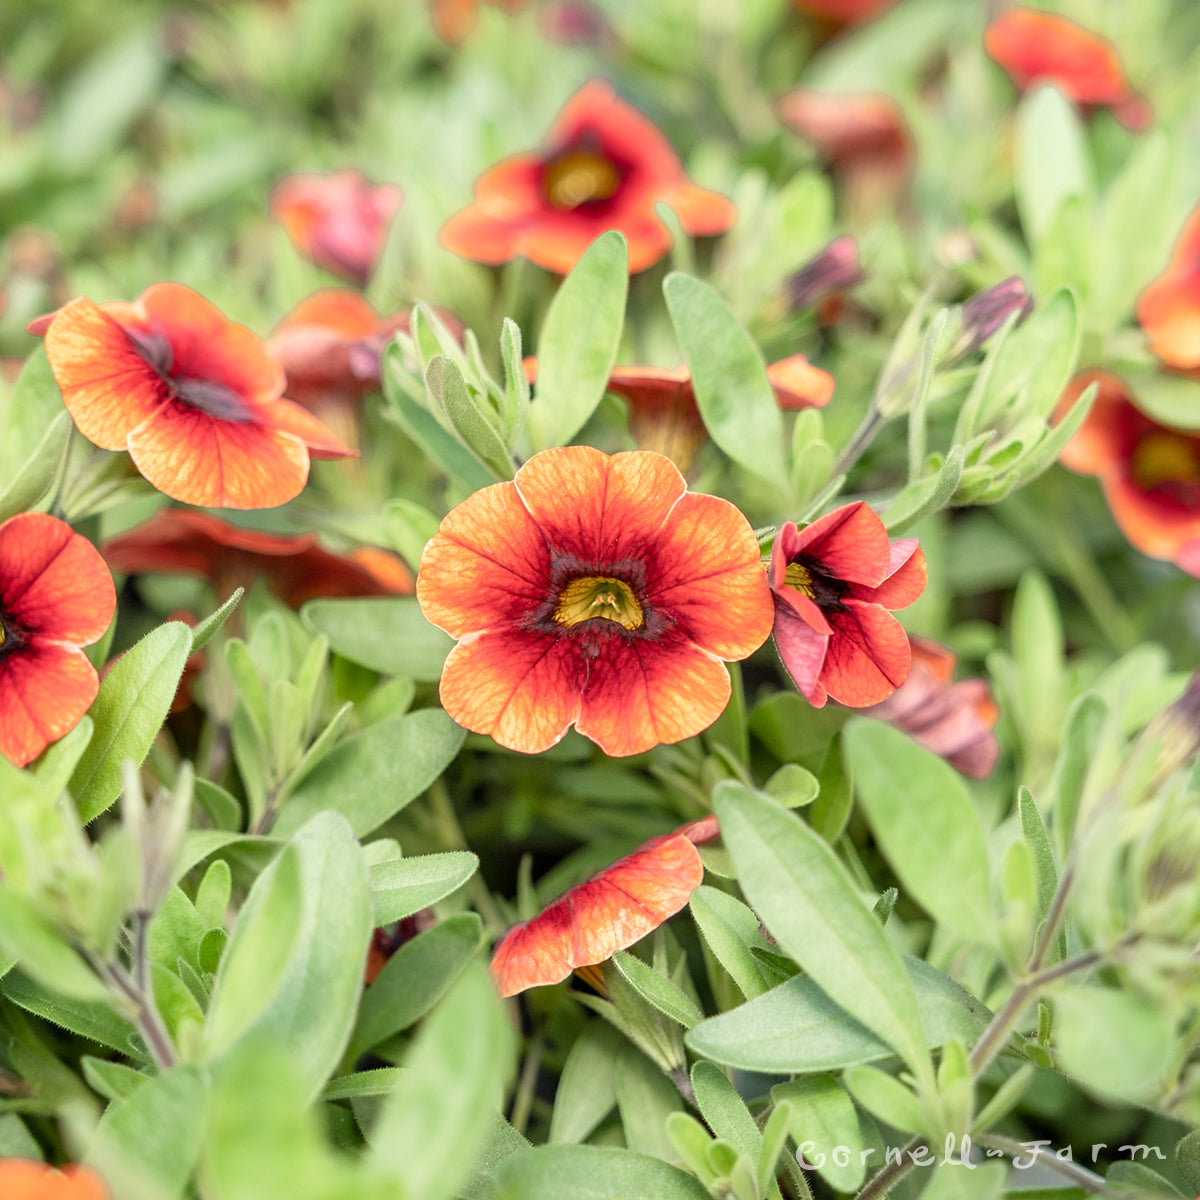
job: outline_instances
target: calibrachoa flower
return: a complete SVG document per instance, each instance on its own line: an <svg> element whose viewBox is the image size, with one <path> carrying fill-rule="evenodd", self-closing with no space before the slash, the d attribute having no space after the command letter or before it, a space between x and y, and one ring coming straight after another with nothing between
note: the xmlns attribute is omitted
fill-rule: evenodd
<svg viewBox="0 0 1200 1200"><path fill-rule="evenodd" d="M433 26L439 37L451 45L458 46L468 37L478 23L478 10L483 0L430 0L430 15ZM511 14L523 8L527 0L486 0L492 4Z"/></svg>
<svg viewBox="0 0 1200 1200"><path fill-rule="evenodd" d="M1077 473L1097 476L1118 527L1133 546L1150 557L1172 560L1186 572L1200 577L1200 434L1166 427L1139 411L1123 379L1105 370L1087 370L1076 375L1066 387L1057 411L1061 417L1092 382L1098 384L1098 392L1086 419L1059 457L1062 464Z"/></svg>
<svg viewBox="0 0 1200 1200"><path fill-rule="evenodd" d="M1144 289L1137 300L1136 317L1149 341L1150 348L1166 366L1184 370L1200 369L1200 204L1189 215L1174 247L1168 267Z"/></svg>
<svg viewBox="0 0 1200 1200"><path fill-rule="evenodd" d="M102 557L86 538L73 532L67 524L47 514L32 512L11 517L0 526L0 752L19 767L29 762L49 744L73 729L98 693L98 675L80 647L102 637L115 613L116 596L112 579Z"/></svg>
<svg viewBox="0 0 1200 1200"><path fill-rule="evenodd" d="M323 549L312 534L289 536L238 527L204 513L178 508L163 508L138 528L112 539L103 548L110 567L126 574L163 573L196 575L210 580L220 600L239 586L250 586L261 575L274 595L295 608L313 597L363 597L413 594L412 576L400 558L382 549L362 548L343 555Z"/></svg>
<svg viewBox="0 0 1200 1200"><path fill-rule="evenodd" d="M1115 47L1108 40L1057 14L1024 8L1012 8L992 21L984 35L984 49L1007 73L1022 93L1044 82L1055 84L1073 102L1089 107L1108 106L1118 121L1133 131L1145 130L1154 118L1150 104L1134 91L1126 76Z"/></svg>
<svg viewBox="0 0 1200 1200"><path fill-rule="evenodd" d="M722 234L732 223L736 213L729 199L690 182L674 150L653 122L619 98L610 84L594 79L578 91L559 114L542 151L512 156L485 172L475 184L475 203L451 217L440 230L440 242L451 251L479 262L498 265L520 255L549 270L566 274L589 246L605 230L618 229L627 239L630 272L642 271L660 260L671 246L670 234L653 210L659 200L673 208L683 230L692 235Z"/></svg>
<svg viewBox="0 0 1200 1200"><path fill-rule="evenodd" d="M721 714L731 690L723 660L743 659L754 651L771 631L772 607L752 529L737 508L719 497L688 492L678 468L662 455L638 451L608 456L587 446L568 446L537 453L518 471L515 480L483 488L451 511L425 549L417 581L417 596L427 619L460 640L445 662L440 684L441 703L455 721L512 749L535 754L558 742L572 724L611 756L631 755L699 733Z"/></svg>
<svg viewBox="0 0 1200 1200"><path fill-rule="evenodd" d="M990 774L999 756L1000 747L993 731L1000 715L987 682L979 677L953 681L957 656L945 646L928 639L912 636L910 640L912 659L907 679L889 698L864 710L864 714L897 726L963 774L980 780Z"/></svg>
<svg viewBox="0 0 1200 1200"><path fill-rule="evenodd" d="M835 510L800 530L791 521L783 525L775 539L769 571L775 606L774 640L784 666L799 689L815 707L823 707L829 697L849 706L862 707L881 702L905 681L910 667L910 645L905 631L888 610L905 607L919 597L926 584L925 560L915 537L890 543L883 522L864 502L857 502Z"/></svg>
<svg viewBox="0 0 1200 1200"><path fill-rule="evenodd" d="M893 5L897 0L793 0L795 7L807 15L842 26L858 24L871 19Z"/></svg>
<svg viewBox="0 0 1200 1200"><path fill-rule="evenodd" d="M558 983L579 968L596 965L641 939L683 908L695 888L703 881L703 865L695 845L718 837L716 818L709 817L648 841L635 851L554 900L534 918L509 930L495 948L490 970L502 996L511 996L528 988Z"/></svg>
<svg viewBox="0 0 1200 1200"><path fill-rule="evenodd" d="M18 1158L0 1159L0 1195L6 1200L108 1200L110 1193L100 1178L86 1167L70 1164L58 1169L41 1162Z"/></svg>
<svg viewBox="0 0 1200 1200"><path fill-rule="evenodd" d="M354 452L303 408L283 397L284 370L268 353L264 343L248 329L225 318L213 305L183 285L164 283L147 288L135 302L98 305L81 296L54 314L30 324L31 332L44 332L47 355L67 408L83 436L105 450L128 450L135 465L151 484L173 499L196 505L247 509L281 505L299 494L308 479L310 457L340 457Z"/></svg>
<svg viewBox="0 0 1200 1200"><path fill-rule="evenodd" d="M270 200L271 215L281 224L299 253L318 265L362 287L367 282L379 261L392 219L403 201L403 190L394 184L374 184L356 169L345 169L328 174L303 173L285 177L274 187Z"/></svg>

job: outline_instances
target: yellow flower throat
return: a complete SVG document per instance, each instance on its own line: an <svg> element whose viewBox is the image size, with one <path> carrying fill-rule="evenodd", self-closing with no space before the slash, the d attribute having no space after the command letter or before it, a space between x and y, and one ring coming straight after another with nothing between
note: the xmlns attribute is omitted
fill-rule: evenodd
<svg viewBox="0 0 1200 1200"><path fill-rule="evenodd" d="M632 588L622 580L600 576L581 576L572 580L562 589L553 613L553 620L560 624L570 626L598 618L615 621L627 630L638 630L645 626L644 611Z"/></svg>
<svg viewBox="0 0 1200 1200"><path fill-rule="evenodd" d="M544 188L549 203L557 209L568 211L588 202L607 199L615 193L620 183L620 176L614 164L599 154L573 150L558 157L548 164L544 178Z"/></svg>

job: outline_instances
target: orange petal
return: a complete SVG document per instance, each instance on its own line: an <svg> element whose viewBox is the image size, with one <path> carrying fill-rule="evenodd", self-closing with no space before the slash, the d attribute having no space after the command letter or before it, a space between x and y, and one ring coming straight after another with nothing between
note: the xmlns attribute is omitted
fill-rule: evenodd
<svg viewBox="0 0 1200 1200"><path fill-rule="evenodd" d="M863 589L861 598L869 600L891 610L903 608L914 602L924 591L927 581L926 561L916 538L910 538L891 543L888 577L877 588ZM852 587L851 594L859 594L859 589Z"/></svg>
<svg viewBox="0 0 1200 1200"><path fill-rule="evenodd" d="M823 407L831 400L835 389L835 380L829 373L810 364L806 356L798 353L769 365L767 369L767 376L773 387L779 406L787 411L812 407Z"/></svg>
<svg viewBox="0 0 1200 1200"><path fill-rule="evenodd" d="M120 325L89 300L81 296L67 304L55 316L45 334L46 354L62 393L64 403L83 436L105 450L124 450L129 433L163 406L170 390L154 369L138 352Z"/></svg>
<svg viewBox="0 0 1200 1200"><path fill-rule="evenodd" d="M1129 542L1143 553L1155 558L1174 559L1188 543L1200 537L1200 509L1182 504L1169 496L1143 490L1125 476L1113 476L1100 479L1104 494L1116 522Z"/></svg>
<svg viewBox="0 0 1200 1200"><path fill-rule="evenodd" d="M314 325L323 327L351 339L363 338L374 332L380 316L371 303L360 292L346 288L321 289L302 300L276 327L276 332L296 326Z"/></svg>
<svg viewBox="0 0 1200 1200"><path fill-rule="evenodd" d="M736 209L732 201L722 195L686 180L662 194L661 198L675 213L684 232L694 236L711 236L723 233L729 229L736 219Z"/></svg>
<svg viewBox="0 0 1200 1200"><path fill-rule="evenodd" d="M729 502L711 495L688 493L678 502L657 537L647 584L647 600L672 616L688 640L727 661L746 658L766 640L773 624L773 606L757 540L746 518Z"/></svg>
<svg viewBox="0 0 1200 1200"><path fill-rule="evenodd" d="M1136 317L1147 337L1151 351L1167 366L1186 370L1200 367L1200 268L1193 266L1185 270L1170 268L1151 283L1139 295L1136 306Z"/></svg>
<svg viewBox="0 0 1200 1200"><path fill-rule="evenodd" d="M828 695L820 681L828 645L834 632L825 633L803 618L777 596L773 639L782 664L797 688L814 707L824 707Z"/></svg>
<svg viewBox="0 0 1200 1200"><path fill-rule="evenodd" d="M881 606L849 598L844 603L846 612L830 617L836 631L829 641L821 674L821 682L829 696L848 706L861 707L877 703L893 693L906 679L910 665L910 650L907 636L897 620Z"/></svg>
<svg viewBox="0 0 1200 1200"><path fill-rule="evenodd" d="M658 744L678 742L707 728L723 712L732 688L725 665L706 652L689 644L631 640L610 634L597 657L591 660L581 712L576 723L579 732L597 743L612 758L642 753Z"/></svg>
<svg viewBox="0 0 1200 1200"><path fill-rule="evenodd" d="M1142 419L1135 408L1128 387L1120 377L1108 371L1092 369L1078 373L1069 381L1055 410L1054 422L1058 424L1092 382L1097 384L1097 392L1087 417L1060 455L1059 461L1070 470L1086 475L1106 475L1117 469L1128 456L1136 439L1133 427Z"/></svg>
<svg viewBox="0 0 1200 1200"><path fill-rule="evenodd" d="M0 751L17 766L24 766L39 754L49 743L62 737L74 727L95 698L99 686L97 672L82 651L75 647L33 639L6 655L0 663Z"/></svg>
<svg viewBox="0 0 1200 1200"><path fill-rule="evenodd" d="M417 596L426 619L457 638L477 631L511 627L549 600L550 552L543 534L522 503L514 484L505 482L480 489L451 511L425 547L417 580Z"/></svg>
<svg viewBox="0 0 1200 1200"><path fill-rule="evenodd" d="M838 508L813 522L784 544L783 550L789 563L802 553L815 558L827 572L844 581L875 586L880 585L887 576L890 565L890 545L883 522L863 501Z"/></svg>
<svg viewBox="0 0 1200 1200"><path fill-rule="evenodd" d="M441 677L440 699L449 716L465 728L491 736L500 745L534 755L557 743L579 715L582 691L589 674L574 639L514 630L486 633L463 639L448 655Z"/></svg>
<svg viewBox="0 0 1200 1200"><path fill-rule="evenodd" d="M285 398L280 398L261 405L258 410L261 423L271 432L291 435L306 446L310 455L316 458L336 458L354 456L358 453L348 446L314 415L300 405Z"/></svg>

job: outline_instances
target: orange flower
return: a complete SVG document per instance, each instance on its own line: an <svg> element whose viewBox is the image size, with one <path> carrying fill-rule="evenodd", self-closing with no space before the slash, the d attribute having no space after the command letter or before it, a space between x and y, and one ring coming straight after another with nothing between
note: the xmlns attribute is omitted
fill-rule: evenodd
<svg viewBox="0 0 1200 1200"><path fill-rule="evenodd" d="M703 866L696 845L719 835L715 818L709 817L648 841L638 849L556 899L531 920L510 929L495 947L490 970L502 996L508 997L532 987L558 983L578 968L596 965L641 939L682 908L703 878Z"/></svg>
<svg viewBox="0 0 1200 1200"><path fill-rule="evenodd" d="M945 646L928 639L910 636L911 665L908 677L887 700L863 710L864 714L897 726L963 774L977 779L987 778L999 757L1000 745L992 731L1000 715L987 682L979 677L952 682L957 656Z"/></svg>
<svg viewBox="0 0 1200 1200"><path fill-rule="evenodd" d="M165 507L142 525L107 542L103 552L111 568L127 574L162 573L198 575L211 581L219 599L263 576L272 592L293 608L314 597L362 597L413 594L412 577L400 559L385 550L363 548L342 556L323 549L313 535L287 536L238 527L201 512Z"/></svg>
<svg viewBox="0 0 1200 1200"><path fill-rule="evenodd" d="M51 316L31 323L30 332L45 333L46 352L67 408L82 434L104 450L128 450L136 466L151 484L171 498L196 505L244 508L275 507L297 496L307 482L310 456L339 457L353 452L304 409L282 397L284 372L249 329L227 320L214 306L186 287L166 282L149 287L135 302L98 305L80 296Z"/></svg>
<svg viewBox="0 0 1200 1200"><path fill-rule="evenodd" d="M445 662L441 680L441 702L453 720L512 749L535 754L558 742L572 724L609 754L623 757L698 734L721 714L731 690L723 660L745 659L771 631L771 606L754 533L738 509L721 498L688 492L682 474L662 455L639 451L608 456L587 446L568 446L538 453L519 470L514 481L485 487L451 511L424 550L416 591L426 618L460 640Z"/></svg>
<svg viewBox="0 0 1200 1200"><path fill-rule="evenodd" d="M1063 416L1092 382L1098 384L1098 393L1085 421L1059 457L1062 464L1077 473L1097 476L1116 523L1132 545L1150 557L1172 560L1186 572L1200 577L1200 434L1168 428L1145 415L1136 406L1123 379L1109 372L1093 369L1079 373L1070 381L1058 405L1057 416Z"/></svg>
<svg viewBox="0 0 1200 1200"><path fill-rule="evenodd" d="M430 0L430 14L432 23L437 35L452 46L458 46L471 34L478 22L478 10L483 0ZM517 12L524 6L527 0L486 0L510 14Z"/></svg>
<svg viewBox="0 0 1200 1200"><path fill-rule="evenodd" d="M442 244L455 253L482 263L501 264L521 254L541 267L563 274L569 272L589 245L605 230L618 229L628 242L630 272L642 271L662 259L671 245L670 233L653 212L659 200L673 208L685 232L694 235L722 234L734 221L735 211L729 199L693 184L663 133L642 114L618 98L610 84L595 79L579 90L559 114L543 151L512 156L485 172L476 183L476 202L448 219L439 235Z"/></svg>
<svg viewBox="0 0 1200 1200"><path fill-rule="evenodd" d="M393 184L372 184L362 173L352 168L330 173L302 173L288 176L275 185L270 198L270 213L281 224L299 253L314 263L362 287L368 281L381 255L390 224L403 199L403 190Z"/></svg>
<svg viewBox="0 0 1200 1200"><path fill-rule="evenodd" d="M0 1195L5 1200L109 1200L109 1192L100 1178L87 1168L72 1164L57 1169L44 1163L18 1158L0 1158Z"/></svg>
<svg viewBox="0 0 1200 1200"><path fill-rule="evenodd" d="M99 677L80 647L103 636L114 615L116 600L112 579L99 553L86 538L73 532L67 524L47 514L32 512L11 517L0 526L0 753L21 767L74 727L97 695Z"/></svg>
<svg viewBox="0 0 1200 1200"><path fill-rule="evenodd" d="M1189 215L1174 247L1167 269L1142 291L1136 304L1136 316L1150 343L1150 348L1166 366L1186 370L1200 369L1200 204Z"/></svg>
<svg viewBox="0 0 1200 1200"><path fill-rule="evenodd" d="M890 544L882 521L863 501L835 510L799 531L794 523L786 522L775 538L769 571L775 606L774 640L784 667L799 689L815 707L823 707L829 696L852 708L873 705L887 698L905 681L911 664L907 633L888 610L910 605L926 587L926 562L915 537Z"/></svg>
<svg viewBox="0 0 1200 1200"><path fill-rule="evenodd" d="M985 52L1005 70L1022 93L1045 81L1056 85L1072 102L1089 107L1108 106L1117 120L1133 132L1147 128L1153 119L1153 110L1147 101L1133 90L1123 70L1116 48L1106 39L1057 14L1016 7L1000 15L989 26L984 37Z"/></svg>

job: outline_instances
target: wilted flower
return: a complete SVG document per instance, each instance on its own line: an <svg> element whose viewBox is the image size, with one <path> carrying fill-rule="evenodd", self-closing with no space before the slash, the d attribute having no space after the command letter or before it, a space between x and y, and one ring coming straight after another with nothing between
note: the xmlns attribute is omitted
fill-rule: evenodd
<svg viewBox="0 0 1200 1200"><path fill-rule="evenodd" d="M330 174L304 173L288 176L275 185L270 198L271 215L283 226L298 252L316 264L362 287L369 280L381 255L391 221L403 200L403 190L393 184L373 184L357 170L345 169Z"/></svg>
<svg viewBox="0 0 1200 1200"><path fill-rule="evenodd" d="M642 271L660 260L671 246L670 234L653 210L660 200L674 210L684 231L695 236L723 233L734 221L735 211L729 199L690 182L673 148L654 124L618 97L609 83L595 79L576 92L558 116L542 151L512 156L487 171L476 181L476 202L451 217L440 230L440 243L455 253L482 263L500 264L520 255L551 271L567 274L598 235L613 228L627 238L630 272Z"/></svg>
<svg viewBox="0 0 1200 1200"><path fill-rule="evenodd" d="M800 530L791 521L784 524L775 538L769 572L775 607L774 638L782 663L799 690L816 707L823 707L829 697L854 708L873 705L890 696L908 677L911 650L906 632L888 610L905 607L919 596L927 583L924 557L915 538L890 543L882 521L864 502L857 502L835 510Z"/></svg>
<svg viewBox="0 0 1200 1200"><path fill-rule="evenodd" d="M97 672L79 646L97 641L107 629L115 613L116 597L112 578L99 553L88 540L52 515L30 511L10 518L0 525L0 753L20 767L34 759L48 745L73 729L95 698L99 687Z"/></svg>
<svg viewBox="0 0 1200 1200"><path fill-rule="evenodd" d="M639 940L684 907L695 888L702 882L704 868L695 845L719 836L715 818L709 817L647 842L627 856L556 899L531 920L510 929L495 947L490 970L502 996L511 996L528 988L558 983L578 968L596 965Z"/></svg>
<svg viewBox="0 0 1200 1200"><path fill-rule="evenodd" d="M166 282L147 288L135 302L98 305L80 296L51 316L31 323L30 331L45 334L46 353L67 407L82 435L105 450L127 450L141 474L164 494L189 504L237 508L275 507L295 497L307 483L310 456L338 457L354 453L308 412L282 396L285 376L260 339L245 327L227 320L213 305L186 287Z"/></svg>
<svg viewBox="0 0 1200 1200"><path fill-rule="evenodd" d="M459 640L443 667L440 690L443 707L455 721L512 749L535 754L558 742L572 724L611 756L631 755L699 733L721 714L731 690L723 660L743 659L758 647L771 629L771 604L753 531L738 509L719 497L688 492L682 474L662 455L639 451L608 456L587 446L569 446L536 453L510 481L483 488L452 510L424 549L416 591L426 618Z"/></svg>
<svg viewBox="0 0 1200 1200"><path fill-rule="evenodd" d="M983 37L985 50L1007 73L1022 93L1044 82L1056 85L1070 100L1086 107L1109 107L1118 121L1133 131L1145 130L1154 118L1150 104L1133 90L1126 76L1116 49L1108 40L1057 14L1024 8L1012 8L992 21Z"/></svg>

